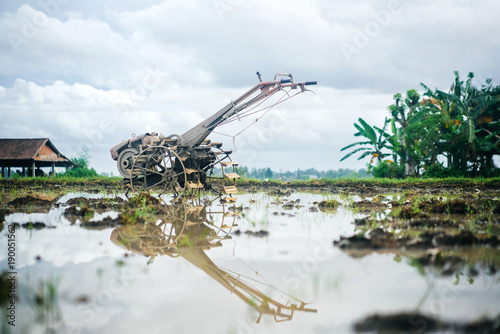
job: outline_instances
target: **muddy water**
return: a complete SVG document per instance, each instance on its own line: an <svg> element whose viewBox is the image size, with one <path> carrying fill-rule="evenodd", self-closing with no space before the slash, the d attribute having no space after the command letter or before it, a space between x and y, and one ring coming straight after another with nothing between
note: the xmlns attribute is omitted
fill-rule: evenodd
<svg viewBox="0 0 500 334"><path fill-rule="evenodd" d="M405 328L417 331L431 328L430 318L445 323L457 325L497 317L500 313L500 276L497 271L499 252L497 246L472 244L430 247L413 247L409 244L386 247L367 245L358 248L359 242L343 238L359 235L375 241L375 228L395 235L405 229L390 217L388 206L353 207L346 202L362 200L329 195L298 193L281 196L262 193L239 195L235 204L194 200L173 205L167 198L160 208L153 206L139 214L123 207L123 202L111 198L98 210L81 198L103 199L101 195L70 193L43 210L32 207L12 208L6 215L0 242L0 268L8 269L7 246L8 227L19 223L15 232L16 312L16 328L4 324L2 332L9 330L14 333L161 333L312 333L353 332L358 324L371 315L410 314ZM326 210L317 204L325 199L338 200L341 204ZM122 225L125 210L130 223L131 216L142 216L132 225ZM452 218L448 215L437 219L456 222L467 215ZM470 225L458 223L455 230L472 230ZM72 204L76 209L73 215L67 210ZM451 254L459 261L445 261ZM486 233L479 222L479 233ZM467 218L478 221L472 213ZM359 221L364 218L367 222L360 226ZM87 205L90 212L81 211Z"/></svg>

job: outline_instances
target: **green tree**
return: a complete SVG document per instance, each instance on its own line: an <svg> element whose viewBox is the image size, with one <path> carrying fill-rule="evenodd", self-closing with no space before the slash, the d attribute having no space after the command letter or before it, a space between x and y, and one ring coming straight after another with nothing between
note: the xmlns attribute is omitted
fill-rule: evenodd
<svg viewBox="0 0 500 334"><path fill-rule="evenodd" d="M61 176L78 177L94 177L98 176L98 175L94 168L90 168L90 161L91 157L89 148L84 147L77 157L70 159L76 165L68 169L66 173L60 174Z"/></svg>
<svg viewBox="0 0 500 334"><path fill-rule="evenodd" d="M355 135L364 137L368 140L354 143L344 147L341 151L354 147L359 146L341 159L341 161L358 152L362 152L358 160L372 154L371 166L374 157L378 157L378 164L372 171L375 176L398 176L404 168L404 176L417 176L421 175L432 176L495 176L500 173L493 163L493 154L500 154L500 86L493 86L490 78L479 88L473 86L472 81L474 77L473 73L469 73L465 82L461 80L458 72L454 72L455 79L449 91L433 90L422 84L426 91L422 99L417 91L413 89L407 91L405 96L399 93L394 95L394 103L387 108L393 119L386 120L382 129L368 125L360 118L355 126L358 131ZM381 151L385 149L391 150L393 163L382 159L390 154ZM389 121L391 125L392 135L384 131Z"/></svg>
<svg viewBox="0 0 500 334"><path fill-rule="evenodd" d="M270 168L266 168L268 169L265 172L265 178L267 179L271 179L273 177L273 173L271 169Z"/></svg>
<svg viewBox="0 0 500 334"><path fill-rule="evenodd" d="M342 148L341 151L343 151L356 146L363 146L355 149L343 157L340 161L342 161L359 152L364 152L357 158L360 160L368 156L372 156L370 163L373 163L373 158L377 158L378 163L391 154L381 151L386 148L390 148L390 140L391 136L385 130L386 126L388 123L387 118L383 128L373 127L368 124L361 118L358 119L359 125L354 123L355 128L359 131L354 135L357 137L363 137L368 140L353 143Z"/></svg>
<svg viewBox="0 0 500 334"><path fill-rule="evenodd" d="M424 132L433 133L436 150L435 154L445 156L447 163L447 168L455 171L459 171L464 175L477 176L481 175L488 176L494 167L491 153L498 153L500 130L498 124L500 109L500 87L493 87L489 79L486 83L480 90L472 85L473 73L469 73L465 82L461 80L458 72L454 72L455 79L448 93L440 90L433 91L423 84L422 85L426 90L425 94L428 98L423 105L421 112L427 114L429 119L429 126L422 125L419 129L415 128L415 137L423 137ZM433 169L437 164L435 160L428 163ZM429 142L426 146L431 146Z"/></svg>
<svg viewBox="0 0 500 334"><path fill-rule="evenodd" d="M235 167L236 172L240 177L244 178L248 177L249 173L248 168L243 166L239 167Z"/></svg>
<svg viewBox="0 0 500 334"><path fill-rule="evenodd" d="M401 162L401 164L405 166L405 176L416 176L416 165L418 165L418 157L415 153L414 142L408 140L406 130L409 123L415 114L419 103L420 95L415 89L411 89L406 92L406 97L403 97L401 93L396 93L393 97L395 102L387 108L393 118L392 124L393 134L395 139L393 143L394 151L394 158L399 155ZM396 123L400 126L397 128Z"/></svg>

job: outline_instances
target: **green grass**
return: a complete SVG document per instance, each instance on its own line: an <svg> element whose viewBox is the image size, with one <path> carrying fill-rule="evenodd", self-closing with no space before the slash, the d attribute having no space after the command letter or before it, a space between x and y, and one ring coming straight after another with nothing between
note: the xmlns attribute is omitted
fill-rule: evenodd
<svg viewBox="0 0 500 334"><path fill-rule="evenodd" d="M332 186L345 187L350 186L391 188L394 187L403 189L409 187L427 187L438 186L452 188L463 186L472 187L470 186L493 188L500 188L500 177L496 178L453 178L414 178L400 179L378 178L365 178L367 179L355 178L321 179L300 181L285 181L273 180L265 181L254 179L247 179L243 178L237 180L237 184L244 185L253 185L257 186L261 185L278 186L282 185L297 186L299 187L304 186L318 187L325 186Z"/></svg>
<svg viewBox="0 0 500 334"><path fill-rule="evenodd" d="M0 182L7 182L12 181L24 183L25 182L38 182L36 181L53 183L64 182L73 182L96 181L102 181L117 182L123 179L120 177L108 177L104 176L88 177L80 177L58 176L54 177L48 176L41 177L33 177L11 178L0 178Z"/></svg>
<svg viewBox="0 0 500 334"><path fill-rule="evenodd" d="M242 187L254 187L263 188L276 187L309 188L317 189L338 187L339 188L351 188L352 191L362 190L373 191L379 189L384 191L387 190L392 193L411 192L417 188L424 188L439 187L443 189L477 188L480 189L500 189L500 177L496 178L445 178L441 179L433 178L411 178L403 179L369 178L363 179L357 178L319 179L315 180L293 181L283 181L275 180L265 181L254 179L248 179L244 178L236 180L236 185ZM116 191L123 190L120 186L121 177L109 177L99 176L97 177L84 178L62 177L43 177L11 179L0 179L0 192L7 194L10 192L16 193L20 188L28 188L32 190L39 188L45 191L52 186L58 186L65 187L69 186L78 187L92 186L103 191L116 190ZM11 193L10 196L16 195Z"/></svg>
<svg viewBox="0 0 500 334"><path fill-rule="evenodd" d="M264 181L259 179L241 178L236 180L237 184L261 185L259 184L278 185L286 184L293 185L336 185L340 186L345 185L356 185L377 186L430 185L441 184L451 186L474 184L480 186L500 186L500 177L492 178L470 178L460 177L438 178L408 178L404 179L386 178L372 178L344 178L304 180L287 181L275 180ZM92 177L80 177L58 176L55 177L45 176L43 177L28 177L13 179L0 178L0 182L18 182L22 183L39 182L57 183L64 182L86 182L99 181L109 183L116 183L123 179L117 176L113 177L100 176Z"/></svg>
<svg viewBox="0 0 500 334"><path fill-rule="evenodd" d="M23 188L33 190L39 190L48 191L47 186L61 187L70 186L78 187L79 186L92 186L114 188L118 188L121 178L117 177L106 177L101 176L97 177L83 178L61 177L32 177L13 179L0 179L0 191L6 192L6 191L10 192L10 196L15 197L18 190Z"/></svg>

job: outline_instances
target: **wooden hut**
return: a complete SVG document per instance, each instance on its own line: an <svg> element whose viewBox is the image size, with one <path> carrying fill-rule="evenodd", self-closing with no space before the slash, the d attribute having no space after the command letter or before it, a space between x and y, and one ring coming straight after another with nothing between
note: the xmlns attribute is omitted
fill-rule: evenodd
<svg viewBox="0 0 500 334"><path fill-rule="evenodd" d="M5 175L4 169L7 168L7 177L10 177L12 168L22 168L22 175L26 175L26 169L33 177L42 172L39 168L46 167L52 167L52 174L55 174L55 167L64 167L66 168L75 166L76 165L58 151L48 138L35 138L31 139L0 139L0 158L1 176Z"/></svg>

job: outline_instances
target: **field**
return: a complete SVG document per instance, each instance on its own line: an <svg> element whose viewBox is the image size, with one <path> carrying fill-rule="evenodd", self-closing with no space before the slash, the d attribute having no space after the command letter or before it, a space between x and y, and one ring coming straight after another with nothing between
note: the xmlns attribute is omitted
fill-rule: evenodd
<svg viewBox="0 0 500 334"><path fill-rule="evenodd" d="M180 200L166 196L159 198L153 194L125 194L117 179L56 179L0 180L0 200L2 289L8 292L10 272L15 272L15 332L54 333L138 332L146 322L150 332L259 333L402 332L496 332L500 317L500 202L500 179L389 180L385 179L346 180L341 179L286 182L244 180L238 183L236 199L204 193L194 198ZM10 329L8 311L2 318L2 334ZM2 290L2 305L12 301ZM7 255L13 239L15 256Z"/></svg>

